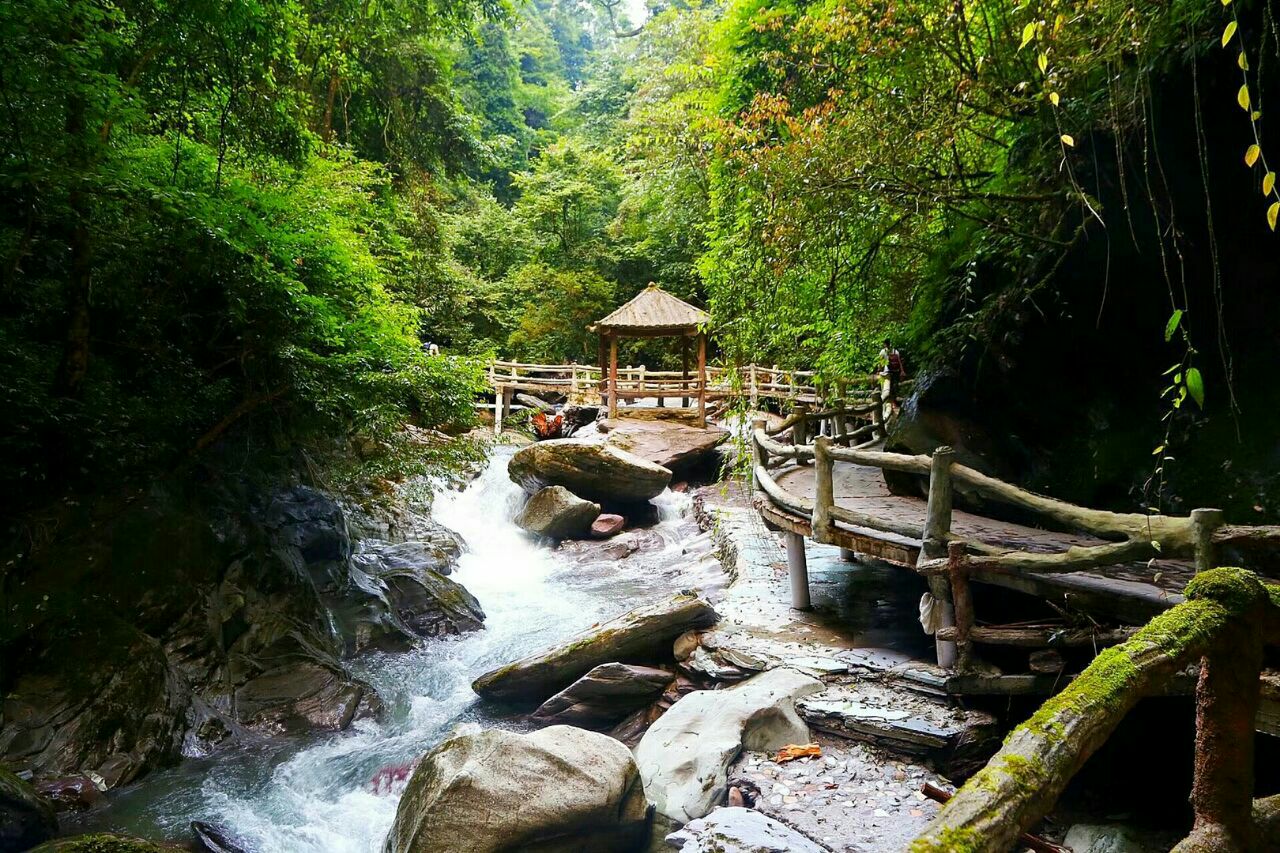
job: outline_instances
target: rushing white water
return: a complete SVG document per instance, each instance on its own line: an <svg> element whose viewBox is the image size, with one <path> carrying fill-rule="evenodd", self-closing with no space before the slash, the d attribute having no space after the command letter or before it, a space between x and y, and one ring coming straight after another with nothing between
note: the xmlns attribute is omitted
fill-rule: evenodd
<svg viewBox="0 0 1280 853"><path fill-rule="evenodd" d="M408 653L373 655L357 662L356 671L376 688L388 707L382 721L359 721L349 732L227 752L148 777L132 789L114 796L108 808L88 821L96 828L112 828L155 838L186 839L188 822L199 819L221 826L261 853L366 853L379 850L394 817L404 780L374 788L380 769L403 765L421 755L459 724L474 723L519 728L522 721L481 704L469 686L476 675L561 639L679 585L664 569L676 561L681 538L691 534L687 496L666 492L657 499L659 548L622 560L610 560L589 547L575 557L533 542L512 523L522 496L505 474L510 451L498 450L481 476L462 492L443 490L435 498L433 517L462 535L468 544L453 576L478 598L486 614L485 629L461 637L428 642Z"/></svg>

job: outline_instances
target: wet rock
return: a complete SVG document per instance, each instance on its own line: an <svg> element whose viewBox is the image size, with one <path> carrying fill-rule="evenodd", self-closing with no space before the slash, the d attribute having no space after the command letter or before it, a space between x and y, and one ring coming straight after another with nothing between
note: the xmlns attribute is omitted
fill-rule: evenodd
<svg viewBox="0 0 1280 853"><path fill-rule="evenodd" d="M660 494L670 481L671 471L641 458L603 444L575 439L559 439L541 442L518 450L507 464L510 478L530 494L552 485L563 486L581 498L603 504L622 504L644 502Z"/></svg>
<svg viewBox="0 0 1280 853"><path fill-rule="evenodd" d="M228 831L220 827L201 821L194 821L189 825L195 838L196 849L208 853L249 853L247 845Z"/></svg>
<svg viewBox="0 0 1280 853"><path fill-rule="evenodd" d="M1156 849L1143 844L1133 830L1122 825L1100 825L1078 824L1071 827L1064 841L1064 845L1075 853L1152 853Z"/></svg>
<svg viewBox="0 0 1280 853"><path fill-rule="evenodd" d="M99 787L99 783L87 776L81 775L41 780L35 784L35 788L39 795L49 801L57 811L81 811L87 809L102 798L103 787Z"/></svg>
<svg viewBox="0 0 1280 853"><path fill-rule="evenodd" d="M459 735L443 742L424 758L406 788L384 848L385 853L487 853L491 851L536 850L551 853L592 850L635 851L646 833L647 808L634 761L626 747L607 736L567 726L554 726L524 735L498 730Z"/></svg>
<svg viewBox="0 0 1280 853"><path fill-rule="evenodd" d="M953 371L941 370L921 374L916 380L911 393L904 401L899 412L887 424L886 451L908 454L931 454L938 446L951 446L956 453L955 462L1007 480L1014 480L1014 467L1008 457L1008 437L997 440L995 434L982 423L971 393ZM886 470L884 474L886 485L893 494L927 496L927 478ZM957 495L968 505L979 506L980 499L957 484Z"/></svg>
<svg viewBox="0 0 1280 853"><path fill-rule="evenodd" d="M690 629L709 626L717 619L715 611L703 600L693 595L682 593L670 598L634 609L602 623L553 648L540 652L484 674L473 682L473 689L484 698L505 701L539 701L569 685L596 666L617 661L657 659L667 654L675 637Z"/></svg>
<svg viewBox="0 0 1280 853"><path fill-rule="evenodd" d="M640 420L628 418L624 419L606 419L600 423L600 429L607 433L606 444L667 468L676 473L688 472L714 459L716 448L728 438L728 431L713 425L703 428L666 420Z"/></svg>
<svg viewBox="0 0 1280 853"><path fill-rule="evenodd" d="M620 515L607 513L599 515L591 525L590 536L595 539L609 539L622 531L626 523L626 519Z"/></svg>
<svg viewBox="0 0 1280 853"><path fill-rule="evenodd" d="M526 531L553 539L583 538L594 533L593 525L600 513L600 505L579 498L563 486L550 486L540 490L528 500L516 518L515 523Z"/></svg>
<svg viewBox="0 0 1280 853"><path fill-rule="evenodd" d="M389 598L401 620L412 634L418 637L431 638L458 634L483 628L485 615L477 599L461 585L432 571L405 570L389 572L379 576L387 584Z"/></svg>
<svg viewBox="0 0 1280 853"><path fill-rule="evenodd" d="M754 750L775 750L792 743L806 743L809 739L808 728L796 713L795 701L822 690L821 681L789 669L774 669L725 690L692 692L679 700L649 728L634 752L647 794L659 813L674 821L684 822L706 815L727 796L728 766L744 748Z"/></svg>
<svg viewBox="0 0 1280 853"><path fill-rule="evenodd" d="M618 663L607 663L594 668L571 685L542 704L531 716L541 722L580 726L587 728L603 728L618 722L621 718L652 703L675 678L674 674L662 669Z"/></svg>
<svg viewBox="0 0 1280 853"><path fill-rule="evenodd" d="M666 836L667 844L683 853L816 853L826 853L827 849L787 826L750 808L730 807L716 809L706 816L689 822L680 830Z"/></svg>
<svg viewBox="0 0 1280 853"><path fill-rule="evenodd" d="M31 768L41 776L59 776L95 772L111 788L126 784L151 767L176 760L182 740L184 712L190 700L188 688L171 666L158 642L129 626L106 617L95 623L64 627L78 633L59 648L60 658L47 660L45 672L34 670L19 677L3 703L4 728L0 733L0 751L12 765Z"/></svg>
<svg viewBox="0 0 1280 853"><path fill-rule="evenodd" d="M527 407L546 414L555 414L555 407L551 404L540 398L530 394L524 393L517 393L514 397L515 401Z"/></svg>
<svg viewBox="0 0 1280 853"><path fill-rule="evenodd" d="M53 836L58 829L53 807L30 785L0 764L0 851L15 851L24 850L38 844Z"/></svg>
<svg viewBox="0 0 1280 853"><path fill-rule="evenodd" d="M561 412L563 420L563 431L566 437L571 436L581 428L593 423L597 420L600 410L598 406L566 405Z"/></svg>
<svg viewBox="0 0 1280 853"><path fill-rule="evenodd" d="M315 661L277 667L249 679L234 694L237 718L245 727L262 734L276 735L316 729L331 731L342 731L355 720L375 716L381 711L381 704L375 692L367 684L351 677L336 663L327 666Z"/></svg>
<svg viewBox="0 0 1280 853"><path fill-rule="evenodd" d="M177 845L159 844L141 839L111 834L96 833L89 835L82 835L50 841L32 849L27 853L172 853L186 849Z"/></svg>

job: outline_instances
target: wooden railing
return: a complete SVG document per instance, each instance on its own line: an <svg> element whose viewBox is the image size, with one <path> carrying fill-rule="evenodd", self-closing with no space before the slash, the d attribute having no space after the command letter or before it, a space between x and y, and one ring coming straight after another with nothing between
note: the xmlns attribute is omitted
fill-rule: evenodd
<svg viewBox="0 0 1280 853"><path fill-rule="evenodd" d="M802 418L768 431L760 420L753 426L754 484L776 508L807 519L814 541L841 545L845 526L897 536L920 542L916 568L929 579L930 590L941 609L943 627L937 634L939 664L945 667L968 663L970 643L1026 645L1025 632L1014 629L1006 639L994 628L975 635L968 585L971 580L991 582L1001 575L1079 572L1158 558L1193 560L1198 571L1215 565L1215 552L1225 543L1280 542L1279 528L1226 526L1218 509L1196 509L1187 517L1094 510L1037 494L955 462L951 448L938 447L932 456L889 453L868 448L884 431L876 421L855 431L809 438L808 418ZM1103 541L1097 545L1076 545L1055 553L1003 549L981 541L965 540L963 561L948 561L948 547L958 539L951 532L953 493L957 485L976 495L1048 520L1054 526L1087 534ZM836 461L928 477L929 485L924 524L920 525L840 507L834 499L833 471ZM771 461L786 458L801 464L815 465L815 497L811 501L785 491L770 474ZM775 438L786 428L791 430L792 444L783 444ZM841 447L854 436L868 438L860 445ZM874 405L868 414L878 417Z"/></svg>
<svg viewBox="0 0 1280 853"><path fill-rule="evenodd" d="M1065 690L1047 701L1035 715L1012 732L998 753L951 798L910 849L915 853L1001 853L1016 846L1016 840L1049 812L1074 775L1104 742L1141 698L1167 693L1172 679L1190 664L1199 663L1192 805L1195 819L1191 834L1174 848L1174 853L1246 851L1280 851L1280 796L1254 800L1254 721L1259 707L1259 679L1265 646L1280 644L1280 586L1265 584L1250 571L1218 567L1199 573L1186 589L1186 600L1156 618L1122 644L1103 651ZM950 562L957 564L963 549L955 547Z"/></svg>

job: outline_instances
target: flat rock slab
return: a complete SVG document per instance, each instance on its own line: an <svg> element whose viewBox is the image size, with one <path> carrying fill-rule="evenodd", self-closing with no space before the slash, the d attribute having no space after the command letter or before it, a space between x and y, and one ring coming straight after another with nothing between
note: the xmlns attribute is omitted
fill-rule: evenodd
<svg viewBox="0 0 1280 853"><path fill-rule="evenodd" d="M680 824L704 816L725 800L728 766L744 748L752 750L777 750L788 744L808 742L809 731L795 710L796 701L823 689L820 681L793 670L775 669L728 689L695 691L680 699L650 727L634 751L647 796L660 814Z"/></svg>
<svg viewBox="0 0 1280 853"><path fill-rule="evenodd" d="M606 435L606 445L625 451L676 472L690 469L707 460L715 449L729 437L728 430L713 426L702 428L672 421L623 419L602 420L598 426Z"/></svg>
<svg viewBox="0 0 1280 853"><path fill-rule="evenodd" d="M682 853L778 853L783 850L789 853L827 853L827 849L782 823L752 809L737 807L716 809L706 816L690 822L678 831L666 836L666 843Z"/></svg>
<svg viewBox="0 0 1280 853"><path fill-rule="evenodd" d="M804 698L797 703L797 709L808 724L819 731L873 744L896 754L927 758L945 772L965 775L983 764L999 746L1002 731L996 718L982 711L963 709L896 688L865 681L828 686L823 692Z"/></svg>
<svg viewBox="0 0 1280 853"><path fill-rule="evenodd" d="M623 661L650 660L670 652L671 642L687 630L712 625L718 617L711 605L695 595L682 593L664 600L639 607L597 625L562 644L524 658L482 675L473 682L473 690L484 698L502 701L540 701L568 686L594 668L602 664Z"/></svg>
<svg viewBox="0 0 1280 853"><path fill-rule="evenodd" d="M618 663L608 663L594 668L567 688L544 702L531 716L539 721L592 728L611 726L629 714L649 705L657 699L676 677L672 672L656 668Z"/></svg>
<svg viewBox="0 0 1280 853"><path fill-rule="evenodd" d="M593 850L630 850L641 843L647 828L647 806L632 756L625 746L610 737L567 726L554 726L528 734L488 730L451 737L427 754L413 774L398 807L394 823L383 848L386 853L492 853L515 850L534 850L552 853Z"/></svg>
<svg viewBox="0 0 1280 853"><path fill-rule="evenodd" d="M645 502L661 493L671 481L670 470L640 457L596 441L573 439L557 439L532 444L516 452L508 463L508 476L530 495L549 486L563 486L582 499L604 504L620 504Z"/></svg>

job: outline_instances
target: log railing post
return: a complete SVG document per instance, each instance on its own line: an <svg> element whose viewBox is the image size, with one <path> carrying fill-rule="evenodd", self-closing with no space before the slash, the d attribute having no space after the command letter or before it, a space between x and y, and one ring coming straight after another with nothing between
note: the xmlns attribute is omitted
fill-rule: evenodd
<svg viewBox="0 0 1280 853"><path fill-rule="evenodd" d="M963 542L950 541L947 548L949 577L950 581L956 631L957 669L964 670L968 668L971 658L970 634L975 622L975 616L968 574L968 568L965 563L966 547Z"/></svg>
<svg viewBox="0 0 1280 853"><path fill-rule="evenodd" d="M1193 529L1194 549L1194 559L1196 572L1202 572L1214 568L1215 556L1212 538L1214 532L1223 524L1224 514L1220 509L1200 508L1192 510L1190 518Z"/></svg>
<svg viewBox="0 0 1280 853"><path fill-rule="evenodd" d="M874 426L872 433L874 438L884 440L887 436L885 426L883 405L879 400L879 396L877 393L876 398L876 403L871 413L873 426Z"/></svg>
<svg viewBox="0 0 1280 853"><path fill-rule="evenodd" d="M796 419L792 427L792 441L793 445L798 446L803 445L808 443L808 427L807 414L808 408L805 403L797 401L793 403L792 414Z"/></svg>
<svg viewBox="0 0 1280 853"><path fill-rule="evenodd" d="M767 450L761 446L757 439L757 432L765 430L768 422L765 418L754 418L751 423L751 432L749 438L752 457L752 474L751 481L753 489L759 490L759 484L755 475L756 469L766 469L769 461Z"/></svg>
<svg viewBox="0 0 1280 853"><path fill-rule="evenodd" d="M819 436L814 440L815 454L815 495L811 521L812 536L814 541L822 543L830 541L831 517L829 512L834 504L834 494L833 477L834 461L830 454L831 439L825 436Z"/></svg>
<svg viewBox="0 0 1280 853"><path fill-rule="evenodd" d="M951 470L955 452L948 446L936 448L932 458L926 514L920 558L921 562L939 559L947 555L947 544L952 517L953 490ZM954 627L955 617L948 578L932 573L929 577L929 588L937 607L941 608L940 627ZM950 669L954 667L956 659L956 645L953 641L936 640L936 649L939 666Z"/></svg>
<svg viewBox="0 0 1280 853"><path fill-rule="evenodd" d="M758 391L757 368L754 362L748 366L749 399L752 411L758 408Z"/></svg>
<svg viewBox="0 0 1280 853"><path fill-rule="evenodd" d="M1204 850L1257 850L1260 839L1253 838L1254 746L1255 721L1260 701L1260 673L1263 663L1263 645L1259 615L1244 615L1228 624L1202 659L1196 694L1196 726L1194 777L1191 798L1195 821L1191 836L1173 849L1177 852L1195 853Z"/></svg>

